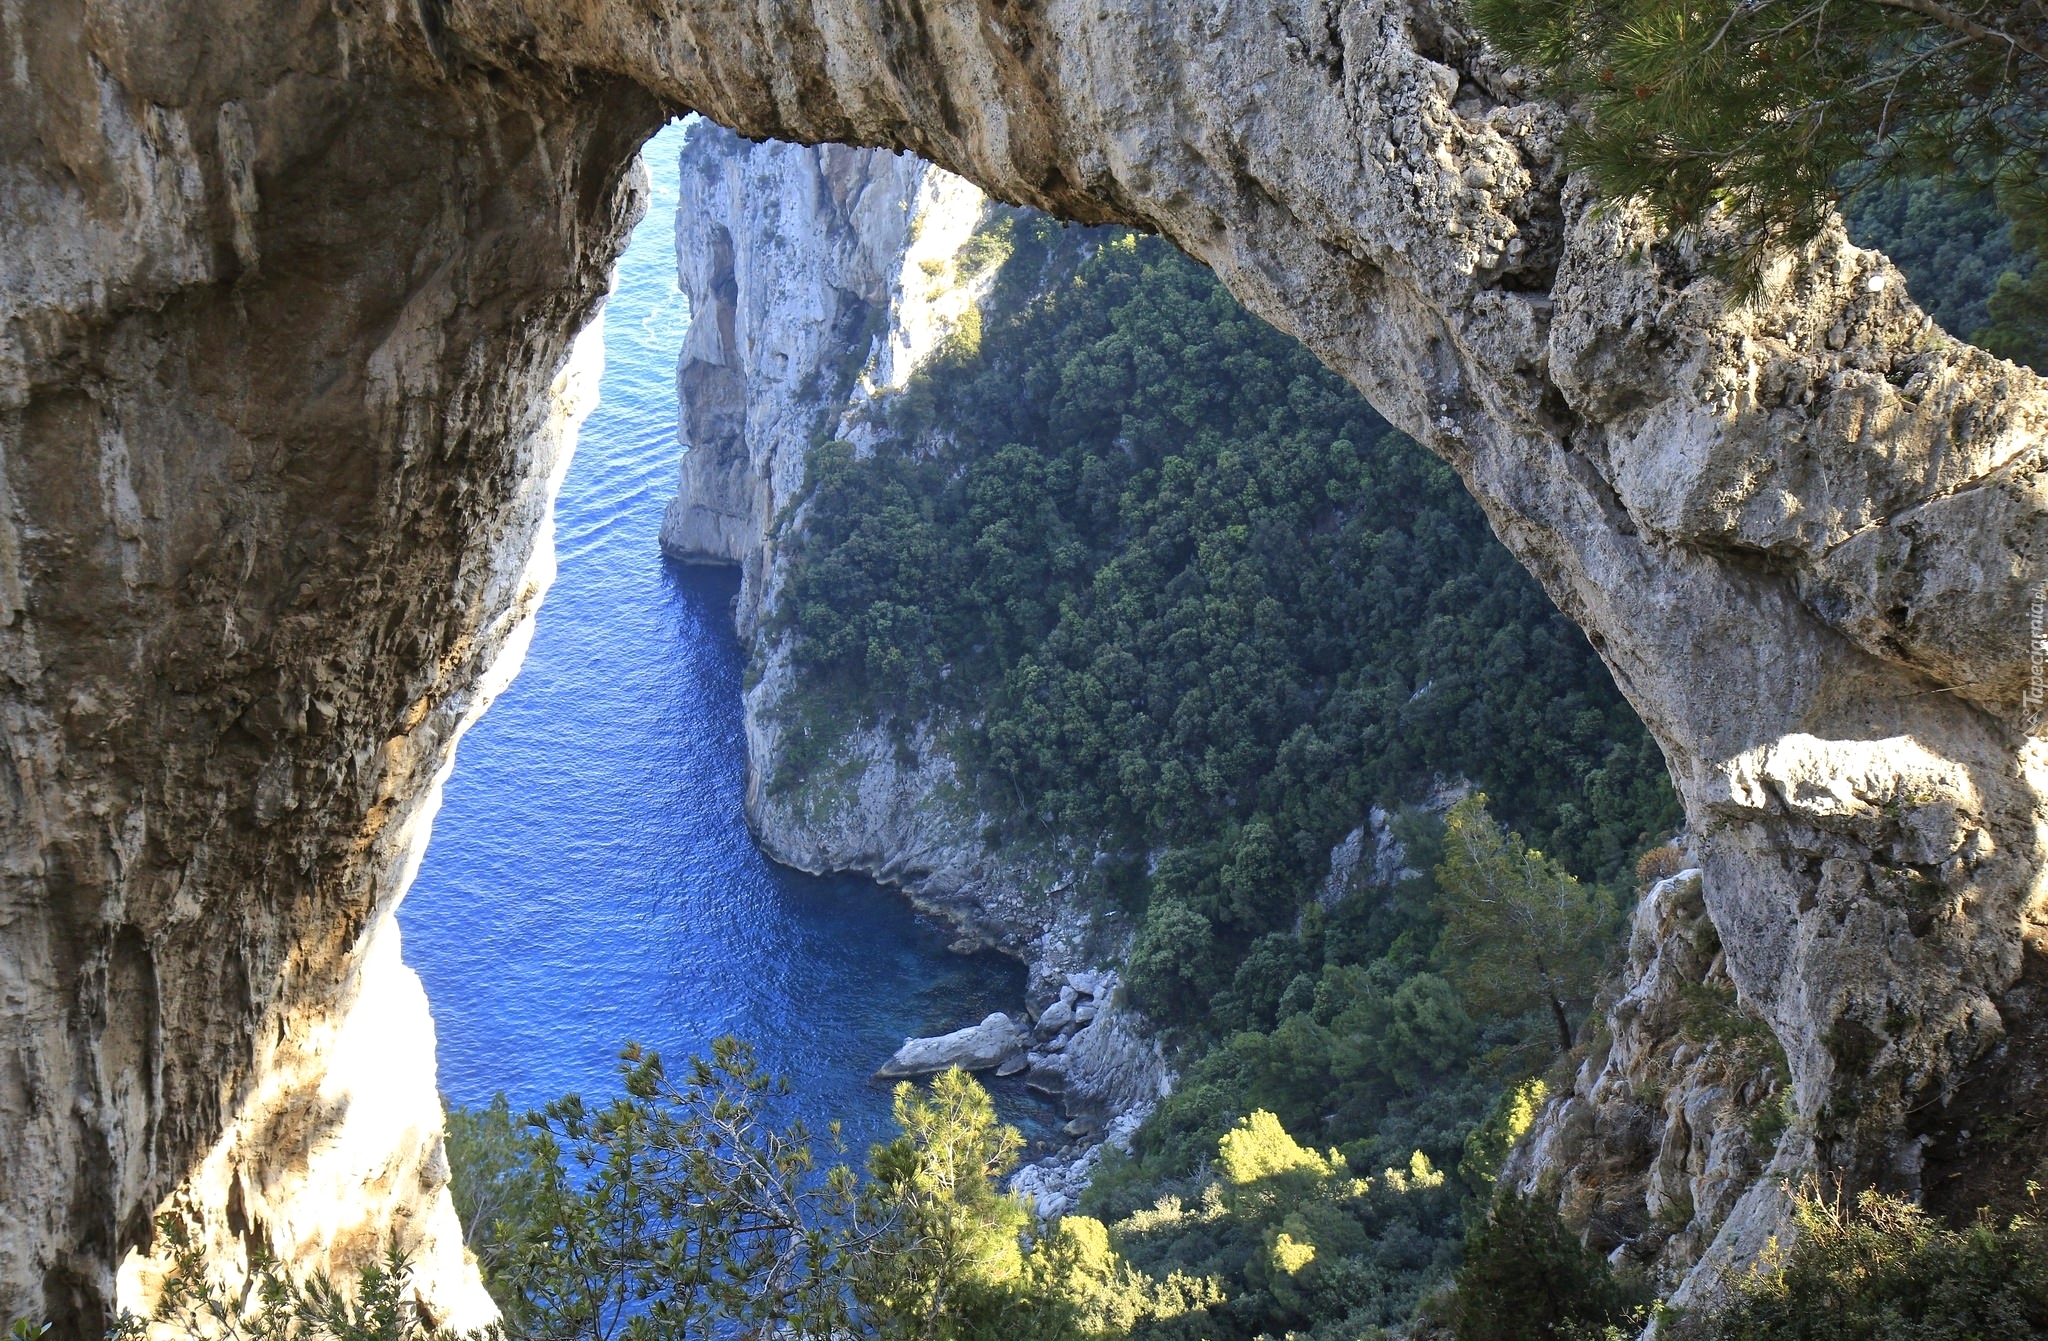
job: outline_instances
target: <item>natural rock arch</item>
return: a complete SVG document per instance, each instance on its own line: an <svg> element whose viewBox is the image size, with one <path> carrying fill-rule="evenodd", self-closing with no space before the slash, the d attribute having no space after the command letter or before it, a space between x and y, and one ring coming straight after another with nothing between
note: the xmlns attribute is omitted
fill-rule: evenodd
<svg viewBox="0 0 2048 1341"><path fill-rule="evenodd" d="M2035 977L2048 761L2035 734L2048 386L1932 330L1886 263L1835 238L1775 271L1755 305L1731 312L1682 248L1648 247L1627 211L1599 214L1558 169L1560 118L1473 44L1447 4L1048 0L581 0L305 0L71 4L0 7L0 190L11 241L0 268L0 593L9 826L0 850L0 991L10 1018L0 1069L0 1306L98 1332L122 1261L170 1195L231 1255L249 1240L345 1267L389 1231L422 1252L459 1305L429 1075L358 1086L338 1065L424 1030L388 926L451 743L545 580L531 569L574 387L559 375L631 219L630 156L663 116L691 107L750 134L908 147L1021 204L1165 231L1460 471L1506 541L1591 637L1664 747L1702 849L1707 905L1736 981L1788 1047L1805 1127L1780 1152L1911 1188L1948 1167L1996 1170L2037 1150L1972 1151L1947 1100L2012 1102L2043 1061Z"/></svg>

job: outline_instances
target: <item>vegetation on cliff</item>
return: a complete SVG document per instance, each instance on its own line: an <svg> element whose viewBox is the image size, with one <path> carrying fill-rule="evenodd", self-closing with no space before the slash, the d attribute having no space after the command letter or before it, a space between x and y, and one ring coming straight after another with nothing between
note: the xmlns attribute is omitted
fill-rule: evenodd
<svg viewBox="0 0 2048 1341"><path fill-rule="evenodd" d="M1139 1326L1148 1335L1348 1337L1430 1313L1465 1338L1510 1319L1549 1335L1596 1335L1633 1317L1643 1301L1536 1202L1494 1195L1501 1153L1527 1125L1551 1062L1569 1053L1622 918L1630 862L1677 819L1656 752L1585 643L1498 545L1450 472L1381 422L1343 385L1161 242L1002 212L976 239L975 267L996 266L992 297L963 335L850 443L819 442L785 551L793 559L770 626L788 645L797 674L774 787L803 789L851 723L950 721L998 843L1052 838L1096 857L1074 875L1135 919L1126 977L1135 1000L1181 1045L1182 1083L1138 1134L1131 1156L1106 1159L1084 1206L1122 1262L1145 1279L1201 1278L1219 1292L1199 1310ZM1742 234L1732 268L1747 279L1768 249L1810 239L1852 161L1861 165L1852 228L1893 253L1949 326L2012 358L2041 359L2040 282L2026 200L2031 126L1954 102L1981 52L1913 56L1950 84L1922 81L1918 145L1877 162L1853 121L1868 90L1829 86L1832 142L1759 150L1730 108L1771 104L1813 71L1764 79L1693 30L1635 31L1630 0L1585 0L1490 16L1596 114L1573 148L1612 194L1643 199L1672 229L1693 227L1697 199L1719 200ZM1450 810L1397 815L1405 871L1369 892L1324 885L1331 846L1377 804L1393 809L1456 777L1486 788ZM1691 110L1704 136L1737 135L1713 154L1638 155L1712 79L1732 78L1748 101ZM1905 172L1948 134L1969 138L1982 178L1962 197ZM1608 58L1631 42L1630 59L1679 71L1614 97ZM1880 15L1831 60L1893 60ZM1429 1303L1464 1257L1459 1290Z"/></svg>
<svg viewBox="0 0 2048 1341"><path fill-rule="evenodd" d="M1673 1332L1683 1341L1914 1341L1946 1337L1966 1341L2048 1337L2048 1229L2031 1216L1998 1221L1986 1217L1963 1229L1947 1227L1907 1201L1866 1191L1854 1197L1807 1187L1796 1200L1796 1237L1776 1244L1733 1285L1728 1305L1709 1316L1684 1321Z"/></svg>
<svg viewBox="0 0 2048 1341"><path fill-rule="evenodd" d="M1287 923L1327 868L1328 849L1372 807L1423 795L1435 776L1479 781L1500 812L1580 875L1612 878L1677 812L1659 755L1584 639L1498 543L1450 470L1390 428L1353 391L1289 339L1244 312L1206 272L1159 240L1067 228L1018 212L988 230L1007 253L974 346L939 358L890 404L871 454L833 443L814 450L794 565L775 617L792 632L805 703L903 721L951 706L974 725L964 750L985 781L985 801L1023 834L1050 829L1092 842L1120 861L1107 883L1188 903L1239 943ZM822 716L796 723L782 781L792 786L840 728Z"/></svg>
<svg viewBox="0 0 2048 1341"><path fill-rule="evenodd" d="M1218 1143L1217 1177L1194 1208L1170 1199L1116 1233L1085 1216L1032 1227L1026 1207L996 1184L1017 1144L973 1079L955 1071L897 1093L898 1138L869 1152L865 1179L842 1163L821 1168L802 1128L776 1124L773 1086L730 1041L671 1087L655 1058L633 1058L627 1096L595 1114L568 1098L488 1136L489 1158L468 1138L452 1168L467 1217L496 1195L494 1219L469 1222L473 1249L506 1248L524 1266L492 1280L505 1320L474 1341L628 1341L739 1335L904 1341L1205 1341L1239 1332L1219 1280L1178 1271L1162 1280L1136 1268L1118 1243L1145 1251L1148 1234L1194 1225L1213 1239L1234 1234L1248 1244L1240 1267L1301 1314L1372 1291L1382 1270L1328 1252L1333 1232L1397 1261L1416 1218L1454 1218L1444 1176L1421 1158L1372 1178L1352 1177L1341 1155L1299 1145L1269 1113L1252 1113ZM1796 1238L1770 1246L1713 1310L1690 1314L1658 1308L1663 1333L1687 1341L2014 1341L2048 1336L2048 1246L2034 1217L1948 1229L1905 1201L1869 1192L1851 1198L1806 1187L1795 1195ZM1653 1311L1642 1284L1614 1271L1558 1218L1553 1194L1503 1194L1469 1226L1456 1286L1425 1299L1410 1334L1461 1341L1626 1341ZM123 1316L107 1341L455 1341L413 1297L405 1257L390 1250L344 1285L320 1274L298 1279L259 1254L247 1293L227 1291L171 1214L159 1224L173 1259L150 1319ZM1354 1311L1343 1321L1289 1337L1385 1337ZM32 1341L46 1329L18 1320L9 1336ZM569 1112L584 1138L561 1145ZM478 1116L456 1112L457 1132Z"/></svg>
<svg viewBox="0 0 2048 1341"><path fill-rule="evenodd" d="M1995 192L2008 215L2037 230L2048 222L2048 130L2048 11L2036 0L1808 5L1791 0L1715 0L1685 8L1650 0L1473 0L1472 14L1488 40L1513 59L1541 72L1549 93L1585 112L1566 140L1569 157L1610 198L1637 201L1668 231L1692 231L1716 212L1735 234L1732 262L1745 279L1754 279L1769 256L1819 237L1843 196L1869 184L1934 175L1955 187Z"/></svg>
<svg viewBox="0 0 2048 1341"><path fill-rule="evenodd" d="M1577 1030L1623 910L1608 891L1579 884L1497 824L1476 795L1452 808L1448 821L1414 810L1394 822L1411 869L1391 886L1305 909L1298 929L1261 936L1210 1002L1211 1044L1187 1047L1180 1082L1136 1136L1131 1157L1107 1157L1081 1207L1109 1224L1112 1242L1141 1270L1197 1273L1222 1281L1228 1302L1212 1311L1209 1336L1232 1339L1287 1332L1342 1338L1401 1323L1456 1271L1471 1223L1484 1220L1502 1158L1530 1124L1549 1086L1540 1074L1577 1056L1560 1050L1559 1026ZM1327 1176L1269 1185L1255 1203L1232 1197L1227 1148L1247 1120L1272 1139L1315 1141ZM1174 973L1180 950L1149 921L1129 968L1139 984ZM1299 1262L1278 1271L1280 1235ZM1483 927L1515 928L1515 935L1475 935Z"/></svg>
<svg viewBox="0 0 2048 1341"><path fill-rule="evenodd" d="M1102 856L1078 875L1138 928L1125 971L1135 1001L1180 1041L1184 1077L1123 1158L1108 1159L1088 1203L1119 1252L1153 1280L1197 1276L1221 1287L1197 1334L1217 1338L1320 1329L1332 1336L1399 1322L1456 1267L1471 1208L1488 1204L1497 1156L1475 1155L1517 1086L1570 1046L1619 923L1630 863L1678 818L1660 757L1590 647L1498 543L1450 470L1395 431L1294 343L1244 313L1209 275L1161 242L1001 212L976 241L998 268L980 325L884 406L870 451L830 441L813 448L788 579L772 618L799 672L774 787L802 789L851 722L951 719L1000 843L1054 834ZM1406 865L1390 888L1326 890L1331 848L1377 804L1390 809ZM1289 1152L1285 1178L1237 1178L1226 1149L1253 1139ZM1486 787L1444 815L1400 807L1451 777ZM1534 838L1547 857L1493 820L1488 804Z"/></svg>
<svg viewBox="0 0 2048 1341"><path fill-rule="evenodd" d="M2037 0L1956 4L1894 2L1809 6L1782 0L1721 0L1686 10L1655 0L1473 0L1472 16L1491 44L1541 75L1548 92L1585 113L1566 140L1568 156L1609 200L1638 202L1667 233L1691 234L1715 216L1732 232L1732 245L1715 247L1711 260L1746 287L1772 257L1813 241L1840 210L1857 245L1881 249L1906 273L1914 297L1948 331L2001 357L2048 371L2048 149L2048 13Z"/></svg>

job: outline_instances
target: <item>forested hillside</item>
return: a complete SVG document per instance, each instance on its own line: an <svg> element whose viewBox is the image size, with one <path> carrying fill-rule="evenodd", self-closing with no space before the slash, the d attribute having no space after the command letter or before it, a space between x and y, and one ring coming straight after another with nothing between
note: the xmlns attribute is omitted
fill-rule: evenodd
<svg viewBox="0 0 2048 1341"><path fill-rule="evenodd" d="M1466 777L1488 790L1498 812L1582 875L1608 879L1677 816L1659 759L1585 640L1496 542L1452 473L1397 432L1296 344L1243 312L1205 272L1157 239L1062 228L1036 215L1003 215L979 242L1006 259L981 325L889 407L882 443L860 460L843 443L815 450L797 563L777 614L795 632L806 691L844 712L907 718L950 706L974 723L967 749L1014 820L1096 838L1109 853L1132 859L1170 849L1151 885L1181 899L1217 878L1245 893L1213 898L1216 920L1249 935L1289 920L1338 838L1372 806L1420 799L1434 778Z"/></svg>

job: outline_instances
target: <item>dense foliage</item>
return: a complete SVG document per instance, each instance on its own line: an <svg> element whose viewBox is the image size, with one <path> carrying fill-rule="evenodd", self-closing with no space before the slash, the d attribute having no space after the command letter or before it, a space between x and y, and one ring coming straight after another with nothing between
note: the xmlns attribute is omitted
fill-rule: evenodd
<svg viewBox="0 0 2048 1341"><path fill-rule="evenodd" d="M1456 1341L1599 1341L1607 1337L1633 1337L1642 1329L1649 1300L1641 1283L1618 1276L1601 1256L1587 1248L1559 1217L1554 1194L1532 1196L1505 1193L1497 1199L1490 1215L1473 1226L1454 1295L1446 1308Z"/></svg>
<svg viewBox="0 0 2048 1341"><path fill-rule="evenodd" d="M1185 1059L1181 1082L1137 1135L1132 1156L1106 1159L1082 1205L1111 1224L1112 1239L1133 1264L1150 1271L1178 1270L1217 1279L1226 1298L1207 1314L1205 1335L1220 1340L1286 1332L1342 1338L1402 1321L1457 1265L1469 1218L1493 1199L1495 1174L1513 1141L1527 1130L1548 1088L1536 1074L1559 1057L1555 1017L1564 1011L1572 1028L1584 1019L1590 980L1560 989L1531 955L1475 942L1454 930L1494 916L1489 891L1513 888L1555 894L1555 869L1496 826L1476 797L1452 810L1467 852L1448 860L1444 820L1425 812L1405 812L1394 825L1414 870L1393 885L1306 910L1298 930L1262 936L1212 999L1211 1020L1224 1035L1217 1045ZM1231 1194L1232 1142L1290 1142L1308 1132L1324 1143L1322 1180L1276 1182L1255 1205ZM1604 891L1578 886L1571 897L1527 900L1527 943L1548 945L1576 927L1596 968L1621 909ZM1183 948L1154 946L1149 925L1130 968L1140 985ZM1313 1244L1315 1269L1279 1274L1271 1268L1282 1232L1296 1245ZM1378 1171L1368 1190L1353 1188L1352 1172ZM1482 972L1489 978L1483 993L1469 987Z"/></svg>
<svg viewBox="0 0 2048 1341"><path fill-rule="evenodd" d="M505 1316L486 1341L642 1341L739 1336L886 1341L1102 1341L1198 1311L1216 1298L1212 1284L1189 1276L1145 1277L1117 1256L1101 1223L1073 1216L1027 1239L1028 1206L998 1186L1021 1144L976 1081L956 1070L896 1091L897 1138L868 1152L865 1177L845 1164L824 1164L803 1126L778 1117L785 1085L759 1071L745 1045L723 1039L673 1081L659 1058L628 1049L623 1094L600 1108L571 1095L508 1123L505 1103L451 1115L462 1139L450 1143L452 1180L472 1214L464 1228ZM226 1291L173 1215L162 1222L174 1259L151 1319L124 1317L108 1341L139 1341L152 1334L235 1341L454 1341L415 1302L405 1258L390 1253L346 1288L317 1273L301 1281L259 1258L248 1298Z"/></svg>
<svg viewBox="0 0 2048 1341"><path fill-rule="evenodd" d="M1587 644L1498 543L1450 471L1386 426L1353 391L1289 340L1246 314L1208 274L1157 240L1064 230L1037 216L1012 215L998 225L1009 254L974 350L941 359L898 400L871 455L834 443L814 450L802 531L780 617L794 631L804 697L867 716L959 708L974 725L967 746L989 792L1028 832L1047 827L1129 854L1174 850L1154 878L1227 935L1247 939L1290 920L1339 838L1373 805L1418 797L1438 775L1481 781L1498 810L1582 875L1610 877L1677 814L1659 756ZM799 744L784 764L797 772L818 761ZM837 723L812 722L817 749L829 744Z"/></svg>
<svg viewBox="0 0 2048 1341"><path fill-rule="evenodd" d="M1666 230L1692 229L1714 209L1735 229L1737 272L1751 278L1771 250L1808 243L1826 226L1842 193L1874 181L1925 174L1997 193L2008 213L2027 221L2048 219L2042 176L2048 136L2048 9L2038 0L1957 0L1953 3L1858 0L1812 6L1800 0L1721 0L1679 7L1666 0L1473 0L1472 13L1484 35L1511 58L1541 72L1551 94L1579 104L1588 116L1567 141L1571 158L1608 198L1638 200Z"/></svg>
<svg viewBox="0 0 2048 1341"><path fill-rule="evenodd" d="M1981 1222L1961 1231L1943 1225L1909 1203L1866 1191L1852 1201L1808 1193L1798 1198L1795 1235L1789 1245L1776 1246L1735 1286L1732 1302L1720 1312L1677 1330L1686 1341L1998 1341L2048 1337L2048 1232L2037 1220L2023 1218L2004 1224Z"/></svg>
<svg viewBox="0 0 2048 1341"><path fill-rule="evenodd" d="M569 1098L503 1126L503 1101L483 1111L489 1136L450 1144L454 1185L499 1207L495 1220L467 1223L470 1248L524 1264L492 1281L506 1320L477 1341L590 1341L747 1335L883 1341L1198 1341L1283 1334L1305 1341L1366 1337L1414 1316L1423 1285L1449 1279L1463 1234L1454 1286L1420 1299L1423 1331L1464 1341L1622 1341L1642 1328L1651 1301L1641 1281L1614 1271L1558 1218L1554 1193L1499 1193L1485 1216L1466 1216L1463 1190L1423 1153L1364 1178L1342 1152L1303 1145L1269 1111L1253 1110L1227 1128L1193 1197L1169 1194L1111 1226L1082 1215L1040 1226L997 1184L1019 1144L977 1083L957 1070L897 1091L898 1138L869 1152L865 1178L843 1165L820 1168L802 1128L776 1123L778 1084L760 1075L743 1047L726 1041L672 1085L657 1058L629 1054L626 1096L599 1110ZM1949 1229L1909 1204L1869 1192L1850 1200L1798 1194L1795 1237L1768 1250L1713 1312L1662 1317L1675 1341L2011 1341L2048 1337L2048 1241L2034 1218ZM389 1252L345 1287L318 1273L300 1280L259 1255L246 1293L226 1290L173 1214L158 1226L173 1258L151 1318L121 1317L108 1341L167 1335L205 1341L458 1341L419 1307L404 1257ZM1530 1085L1503 1108L1525 1116L1542 1092ZM9 1336L30 1341L48 1329L21 1320Z"/></svg>

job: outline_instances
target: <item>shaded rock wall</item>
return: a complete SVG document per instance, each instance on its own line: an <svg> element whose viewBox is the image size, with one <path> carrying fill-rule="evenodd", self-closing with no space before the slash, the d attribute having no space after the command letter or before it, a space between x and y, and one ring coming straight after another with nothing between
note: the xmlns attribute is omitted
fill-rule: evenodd
<svg viewBox="0 0 2048 1341"><path fill-rule="evenodd" d="M0 443L0 715L6 796L0 812L0 1313L54 1316L66 1336L100 1335L118 1270L167 1204L212 1244L225 1268L259 1245L297 1262L353 1269L393 1237L417 1256L440 1310L471 1320L489 1311L453 1237L425 1003L399 959L388 911L409 872L451 741L538 600L548 564L534 555L578 408L567 357L639 205L628 166L660 107L641 89L594 76L576 90L446 64L424 32L324 3L8 5L0 11ZM146 1289L148 1264L129 1261L128 1285Z"/></svg>
<svg viewBox="0 0 2048 1341"><path fill-rule="evenodd" d="M1506 541L1589 634L1665 749L1687 809L1729 978L1785 1043L1801 1133L1819 1162L1908 1189L2017 1185L2044 1127L1986 1149L1968 1114L2028 1100L2038 1080L2044 758L2030 653L2044 551L2041 463L2048 388L1931 328L1886 263L1833 237L1775 271L1756 304L1732 312L1684 247L1651 246L1628 210L1597 215L1557 166L1561 117L1479 50L1437 0L941 4L933 0L671 0L109 3L0 7L0 203L11 232L0 266L0 637L9 800L0 848L0 971L11 1027L0 1069L0 1305L97 1331L120 1256L146 1238L148 1218L281 1076L292 1094L317 1094L320 1057L295 1050L344 1015L465 700L517 622L525 561L545 507L551 389L630 215L625 165L664 110L692 107L750 134L907 147L1020 204L1165 231L1460 471ZM324 1117L248 1146L250 1159L288 1168L328 1129ZM192 1211L234 1235L265 1235L244 1198ZM365 1198L364 1227L398 1219L396 1205Z"/></svg>

